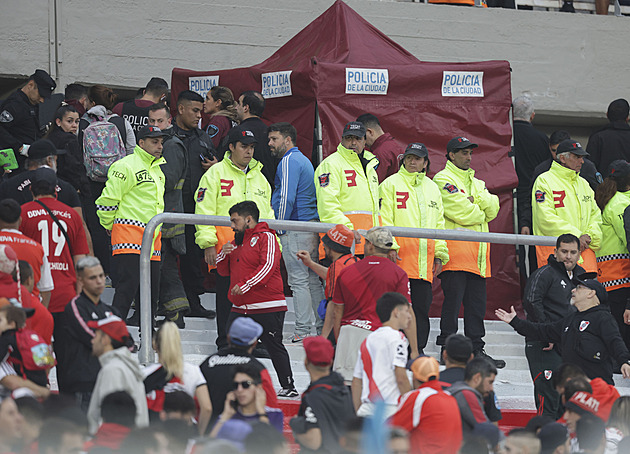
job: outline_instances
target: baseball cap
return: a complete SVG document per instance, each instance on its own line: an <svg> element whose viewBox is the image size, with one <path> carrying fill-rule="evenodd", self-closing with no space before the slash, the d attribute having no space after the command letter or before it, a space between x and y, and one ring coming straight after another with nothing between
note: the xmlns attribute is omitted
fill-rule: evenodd
<svg viewBox="0 0 630 454"><path fill-rule="evenodd" d="M56 87L56 83L45 70L37 69L34 74L29 77L37 84L39 94L44 98L49 98Z"/></svg>
<svg viewBox="0 0 630 454"><path fill-rule="evenodd" d="M406 156L410 155L414 155L421 158L424 157L428 157L428 151L426 147L423 143L409 143L403 155L403 161Z"/></svg>
<svg viewBox="0 0 630 454"><path fill-rule="evenodd" d="M414 378L422 382L428 382L432 378L437 379L439 376L439 363L435 358L427 356L420 356L412 363L410 368L413 374Z"/></svg>
<svg viewBox="0 0 630 454"><path fill-rule="evenodd" d="M616 179L621 179L625 177L630 174L630 163L624 160L614 160L609 166L606 173L606 176L615 178Z"/></svg>
<svg viewBox="0 0 630 454"><path fill-rule="evenodd" d="M472 432L473 435L481 437L486 440L489 446L494 447L498 445L500 441L504 439L505 437L503 433L499 428L499 427L490 422L476 424Z"/></svg>
<svg viewBox="0 0 630 454"><path fill-rule="evenodd" d="M50 156L66 154L66 150L62 149L57 149L55 145L49 140L45 139L41 139L32 143L28 149L27 153L28 159L42 159Z"/></svg>
<svg viewBox="0 0 630 454"><path fill-rule="evenodd" d="M378 248L388 250L392 248L393 244L393 237L391 233L388 228L377 226L378 227L373 227L366 232L365 230L358 230L365 238L368 241Z"/></svg>
<svg viewBox="0 0 630 454"><path fill-rule="evenodd" d="M168 134L167 132L163 132L159 127L150 125L146 125L139 129L137 135L137 139L139 140L147 138L154 138L167 136Z"/></svg>
<svg viewBox="0 0 630 454"><path fill-rule="evenodd" d="M343 130L342 137L353 136L361 138L365 137L366 133L366 129L362 122L352 121L354 122L349 122L345 125Z"/></svg>
<svg viewBox="0 0 630 454"><path fill-rule="evenodd" d="M229 140L228 144L233 144L237 142L240 142L245 145L259 143L252 131L241 125L235 127L231 129L228 135Z"/></svg>
<svg viewBox="0 0 630 454"><path fill-rule="evenodd" d="M312 336L310 337L306 337L303 341L303 346L305 350L308 361L317 366L326 366L332 364L334 355L334 350L330 341L322 336Z"/></svg>
<svg viewBox="0 0 630 454"><path fill-rule="evenodd" d="M600 404L598 400L594 398L592 394L588 392L584 391L579 391L574 393L570 400L565 405L566 409L582 415L589 413L596 416L599 409Z"/></svg>
<svg viewBox="0 0 630 454"><path fill-rule="evenodd" d="M458 136L450 140L447 145L447 153L451 152L455 152L461 149L470 148L477 148L478 144L473 143L467 138L462 136Z"/></svg>
<svg viewBox="0 0 630 454"><path fill-rule="evenodd" d="M226 440L238 447L241 452L245 452L244 440L252 430L252 425L244 421L236 419L229 419L223 424L217 433L216 438L222 440Z"/></svg>
<svg viewBox="0 0 630 454"><path fill-rule="evenodd" d="M557 447L563 445L568 438L568 431L565 425L556 422L552 422L543 426L538 434L538 437L541 442L541 454L551 454L555 451Z"/></svg>
<svg viewBox="0 0 630 454"><path fill-rule="evenodd" d="M445 345L445 349L449 358L454 361L460 363L467 363L473 350L472 341L467 337L460 334L453 334L447 337Z"/></svg>
<svg viewBox="0 0 630 454"><path fill-rule="evenodd" d="M349 253L354 241L354 233L347 227L341 224L337 224L326 233L322 238L322 242L328 247L336 251L337 252L346 254Z"/></svg>
<svg viewBox="0 0 630 454"><path fill-rule="evenodd" d="M93 329L102 331L114 340L123 343L125 343L127 339L131 338L126 325L122 319L111 314L110 316L96 321L88 321L88 327Z"/></svg>
<svg viewBox="0 0 630 454"><path fill-rule="evenodd" d="M566 152L570 152L578 156L590 156L582 147L580 143L571 139L568 139L563 141L559 144L555 154L560 154Z"/></svg>
<svg viewBox="0 0 630 454"><path fill-rule="evenodd" d="M232 344L245 347L253 345L263 332L263 329L261 325L249 317L237 317L232 323L229 330L228 335Z"/></svg>
<svg viewBox="0 0 630 454"><path fill-rule="evenodd" d="M40 167L33 172L31 180L31 184L42 181L46 181L54 185L58 184L57 183L57 177L56 172L52 169L48 167Z"/></svg>
<svg viewBox="0 0 630 454"><path fill-rule="evenodd" d="M584 279L584 276L580 276L583 278L575 277L571 280L575 286L580 285L584 286L590 289L595 290L597 298L601 304L607 304L608 300L608 295L606 290L604 286L595 279Z"/></svg>

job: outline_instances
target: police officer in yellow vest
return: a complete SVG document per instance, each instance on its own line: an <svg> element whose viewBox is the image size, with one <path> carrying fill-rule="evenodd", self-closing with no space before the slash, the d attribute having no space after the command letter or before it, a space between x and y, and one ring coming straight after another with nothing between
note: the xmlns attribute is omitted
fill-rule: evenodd
<svg viewBox="0 0 630 454"><path fill-rule="evenodd" d="M364 149L366 141L366 128L361 122L349 122L344 126L341 142L338 146L337 151L322 161L315 171L315 182L318 212L321 222L336 224L342 224L354 231L355 239L355 254L360 256L364 253L360 235L356 230L361 229L368 230L374 226L380 226L378 177L375 169L378 165L378 160L373 154Z"/></svg>
<svg viewBox="0 0 630 454"><path fill-rule="evenodd" d="M142 238L146 225L150 219L164 210L164 192L165 178L160 166L166 162L162 156L163 139L166 134L156 126L144 126L138 132L138 142L133 153L112 164L108 171L108 179L101 195L95 202L101 225L111 233L112 255L112 264L117 276L116 290L113 300L113 306L119 310L123 317L127 316L132 302L139 288L139 261ZM152 310L154 310L159 292L159 279L161 252L161 233L159 227L154 234L151 255L151 286Z"/></svg>
<svg viewBox="0 0 630 454"><path fill-rule="evenodd" d="M403 154L402 165L397 173L387 178L379 187L381 200L381 214L383 225L435 229L445 229L443 204L439 188L427 175L429 165L428 150L423 143L410 143ZM429 334L429 311L432 300L432 286L433 276L440 273L443 265L448 262L449 256L446 241L440 240L396 237L395 244L399 257L398 265L406 271L409 278L412 304L416 319L418 348L421 353L426 346Z"/></svg>
<svg viewBox="0 0 630 454"><path fill-rule="evenodd" d="M595 197L598 205L602 211L602 235L601 246L596 252L598 271L598 281L602 283L607 290L609 307L617 323L621 335L626 345L630 347L630 327L626 322L630 322L630 255L628 250L627 235L630 230L630 164L624 160L616 160L610 164L607 177L597 188Z"/></svg>
<svg viewBox="0 0 630 454"><path fill-rule="evenodd" d="M196 214L228 216L230 207L245 200L254 201L258 207L261 219L274 219L274 213L271 204L271 187L262 172L263 165L253 158L254 147L257 142L253 132L241 125L231 129L228 136L228 149L223 160L209 168L201 178L196 194ZM204 250L205 259L210 267L215 267L217 253L223 246L234 238L234 233L230 227L198 225L195 240L198 246ZM216 274L216 304L218 336L216 342L219 348L227 346L226 325L233 304L228 299L230 278Z"/></svg>
<svg viewBox="0 0 630 454"><path fill-rule="evenodd" d="M549 236L556 237L565 233L571 233L580 239L581 260L580 265L588 272L597 272L595 253L600 247L602 236L601 225L602 221L600 211L596 203L594 193L588 182L578 175L587 154L578 142L568 139L559 144L556 153L556 158L549 171L539 175L534 183L532 191L532 222L534 235ZM538 265L546 263L547 257L553 253L553 247L536 246Z"/></svg>
<svg viewBox="0 0 630 454"><path fill-rule="evenodd" d="M505 367L505 361L491 358L485 351L483 338L485 334L484 319L486 308L486 278L490 276L490 243L447 241L449 253L449 262L443 266L442 273L439 275L444 296L440 327L441 331L436 344L444 346L449 335L457 332L458 315L462 302L464 306L464 319L465 335L472 340L474 355L487 358L493 361L497 368ZM447 162L445 168L434 176L433 180L439 187L443 203L446 229L465 229L480 232L489 232L488 223L496 217L499 211L499 200L497 196L489 193L483 181L475 178L475 171L470 168L473 149L479 147L464 137L455 137L447 143Z"/></svg>

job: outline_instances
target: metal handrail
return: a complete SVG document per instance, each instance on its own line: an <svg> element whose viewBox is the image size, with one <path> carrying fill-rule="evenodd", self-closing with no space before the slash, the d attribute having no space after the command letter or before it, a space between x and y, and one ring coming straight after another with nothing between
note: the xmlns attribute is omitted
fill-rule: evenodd
<svg viewBox="0 0 630 454"><path fill-rule="evenodd" d="M150 333L151 329L142 329L152 326L151 307L151 285L150 260L152 243L155 230L163 223L224 226L230 226L230 219L226 216L214 216L177 213L162 213L153 217L146 226L142 241L140 259L140 328L146 333ZM499 244L555 246L557 238L553 237L513 234L476 232L468 229L444 230L401 227L388 227L394 236L404 237L483 242ZM262 219L274 230L283 230L322 233L327 232L335 224L313 222L293 221L283 221ZM144 364L155 362L150 335L145 334L141 339L141 346L139 352L139 361Z"/></svg>

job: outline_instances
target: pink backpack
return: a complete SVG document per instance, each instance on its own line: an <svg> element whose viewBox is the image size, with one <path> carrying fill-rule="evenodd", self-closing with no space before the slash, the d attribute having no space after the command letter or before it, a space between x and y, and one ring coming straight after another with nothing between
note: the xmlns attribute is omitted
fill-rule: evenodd
<svg viewBox="0 0 630 454"><path fill-rule="evenodd" d="M83 151L84 163L87 175L92 181L105 182L107 179L107 173L110 166L119 159L126 156L125 143L117 126L112 120L122 120L124 128L124 121L121 117L115 116L103 117L86 114L83 118L89 122L88 126L83 130Z"/></svg>

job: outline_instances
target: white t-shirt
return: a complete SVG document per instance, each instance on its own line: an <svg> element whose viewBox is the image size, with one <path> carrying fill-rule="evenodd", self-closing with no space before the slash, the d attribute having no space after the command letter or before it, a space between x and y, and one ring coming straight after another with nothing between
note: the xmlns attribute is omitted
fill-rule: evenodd
<svg viewBox="0 0 630 454"><path fill-rule="evenodd" d="M164 387L165 392L171 392L175 390L180 389L184 391L192 397L195 398L195 392L198 387L207 383L205 378L200 370L199 366L184 362L182 382L183 382L183 386L178 383L169 383ZM143 369L143 374L145 378L153 373L162 366L158 363L147 366Z"/></svg>
<svg viewBox="0 0 630 454"><path fill-rule="evenodd" d="M386 404L397 405L400 395L394 371L396 367L406 368L409 342L403 333L387 326L382 326L368 336L365 342L365 349L361 347L353 376L362 380L362 394L361 399L362 403L375 402L380 399L384 400Z"/></svg>

